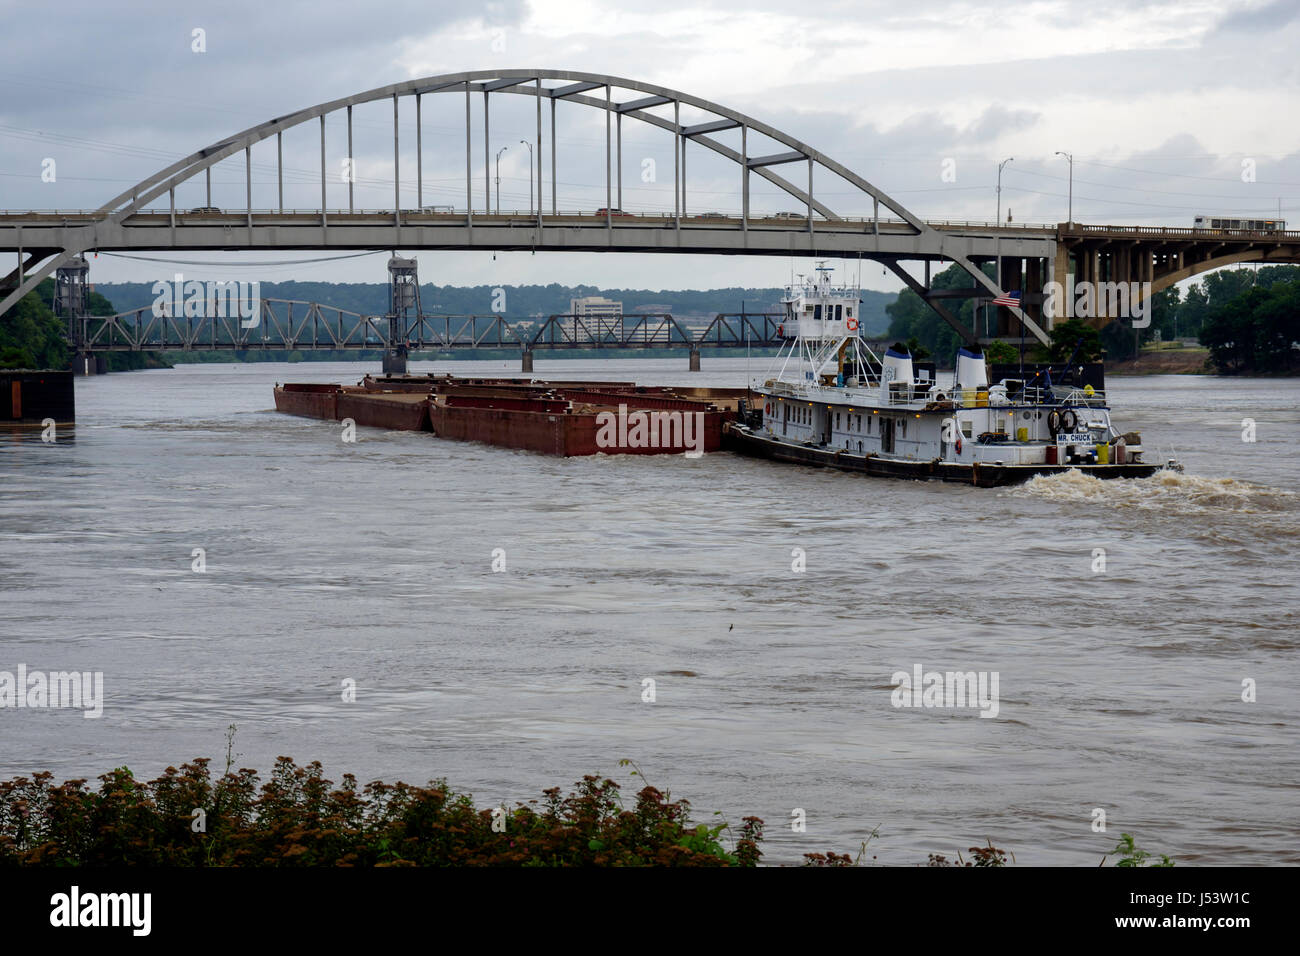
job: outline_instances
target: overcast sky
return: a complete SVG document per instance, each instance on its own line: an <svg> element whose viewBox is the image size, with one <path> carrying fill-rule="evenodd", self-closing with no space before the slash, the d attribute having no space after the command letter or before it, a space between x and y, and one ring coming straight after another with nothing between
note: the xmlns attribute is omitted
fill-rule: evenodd
<svg viewBox="0 0 1300 956"><path fill-rule="evenodd" d="M669 87L744 112L818 148L925 218L992 220L998 161L1014 156L1003 173L1002 213L1024 223L1065 220L1068 166L1057 150L1074 154L1074 219L1086 222L1188 225L1197 213L1277 215L1300 223L1300 4L1299 0L947 2L677 2L611 4L568 0L510 0L488 4L453 2L108 3L73 0L54 6L0 1L0 209L94 208L172 161L233 133L300 108L406 79L463 70L542 68L599 72ZM420 252L422 282L507 285L536 282L663 288L781 284L791 262L773 258ZM604 206L604 120L598 111L566 103L557 122L560 208ZM145 280L183 270L187 276L385 282L384 254L338 262L229 270L233 255L211 270L100 257L93 262L93 281ZM464 95L442 94L424 98L424 202L464 205ZM631 211L672 208L672 149L665 133L624 127L624 206ZM535 138L532 98L502 94L493 98L492 151L509 146L500 163L502 208L527 208L530 178L525 138ZM371 209L392 206L391 104L356 110L357 204ZM689 157L688 211L739 211L739 171L696 145ZM319 129L312 125L285 135L286 206L314 207L319 204ZM254 207L275 206L274 140L254 149ZM244 174L241 159L214 170L214 204L242 207ZM404 102L403 126L404 204L414 206L414 111ZM842 186L818 182L820 196L841 214L862 215ZM799 209L755 178L755 210ZM484 204L482 127L475 126L474 203ZM326 130L331 166L347 153L344 126L338 121ZM864 287L896 289L878 266L863 266ZM201 180L177 197L180 206L203 205ZM329 205L346 206L346 186L332 184ZM55 159L56 180L42 183L42 162ZM642 182L647 159L655 163L655 182ZM203 30L205 52L195 52L194 30ZM544 180L549 208L549 155Z"/></svg>

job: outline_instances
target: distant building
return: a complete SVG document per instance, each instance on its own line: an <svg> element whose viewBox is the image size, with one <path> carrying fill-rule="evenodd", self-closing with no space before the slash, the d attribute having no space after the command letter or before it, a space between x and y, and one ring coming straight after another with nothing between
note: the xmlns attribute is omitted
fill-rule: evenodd
<svg viewBox="0 0 1300 956"><path fill-rule="evenodd" d="M587 296L585 297L571 299L570 313L580 317L596 317L607 318L616 320L621 318L623 314L623 305L621 301L610 300L599 296Z"/></svg>
<svg viewBox="0 0 1300 956"><path fill-rule="evenodd" d="M578 317L572 321L583 325L598 335L605 334L621 337L622 329L623 305L621 301L616 301L597 296L587 296L571 299L570 313Z"/></svg>

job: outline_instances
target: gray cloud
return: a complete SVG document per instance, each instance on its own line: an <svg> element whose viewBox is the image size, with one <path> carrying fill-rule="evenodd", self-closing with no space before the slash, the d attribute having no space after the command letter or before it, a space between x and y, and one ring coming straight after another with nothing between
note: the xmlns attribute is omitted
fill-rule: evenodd
<svg viewBox="0 0 1300 956"><path fill-rule="evenodd" d="M774 0L715 0L702 6L661 2L652 16L595 17L559 34L522 0L486 5L398 0L379 9L326 2L196 7L147 2L129 11L73 0L57 15L9 4L0 45L0 208L90 208L175 158L275 115L406 78L412 63L434 72L526 65L610 72L673 86L746 112L802 139L896 196L916 213L937 218L990 218L997 159L1018 156L1003 176L1003 200L1021 221L1064 219L1068 168L1055 149L1075 150L1075 216L1110 221L1189 221L1194 212L1285 206L1300 220L1300 164L1295 133L1278 122L1296 111L1296 4L1235 5L1220 19L1205 6L1097 0L1083 25L1069 3L1017 2L992 6L945 0L913 12L888 1L807 6ZM754 275L772 264L665 257L537 257L507 259L523 275L590 265L615 283L631 284L629 273L658 269L652 284L720 283L719 269ZM560 192L570 207L603 205L603 119L562 107ZM455 97L426 98L426 201L463 203L464 150ZM664 135L625 124L625 204L671 205L671 150ZM358 184L358 203L391 203L391 145L383 109L357 112L357 154L374 182ZM735 168L692 147L690 201L694 209L738 207ZM319 198L317 133L307 128L286 135L287 203L308 205ZM1017 24L1017 41L990 62L955 62L930 47L1001 23ZM1109 22L1126 24L1105 50L1037 49L1028 37ZM530 100L504 96L493 99L493 147L532 137ZM503 156L503 201L526 205L530 175L521 146ZM213 178L222 204L242 202L243 161L219 167ZM255 205L270 205L274 187L273 152L254 152ZM1238 123L1228 145L1213 136L1227 118L1239 121L1260 108L1259 124ZM473 165L475 202L482 204L482 145L475 139ZM1241 156L1259 157L1258 183L1240 181ZM337 122L327 130L330 163L346 149ZM59 182L39 183L40 161L57 157ZM639 182L643 157L659 163L658 183ZM788 208L789 201L760 186L755 193L773 208ZM193 28L207 30L207 53L190 52ZM507 31L508 53L489 50L489 33ZM940 180L940 163L955 157L957 181ZM1150 123L1162 133L1135 143L1132 130ZM878 51L902 52L898 66L884 68ZM330 203L346 204L346 191L331 183ZM413 143L403 140L403 166L411 169ZM818 191L831 202L836 185L818 181ZM1163 101L1183 104L1174 124ZM447 255L436 261L466 264L478 259ZM1198 111L1190 95L1216 104ZM772 79L791 63L790 81ZM709 26L692 32L688 15ZM988 45L957 53L989 54ZM191 189L181 204L202 201ZM1223 112L1224 96L1240 108Z"/></svg>

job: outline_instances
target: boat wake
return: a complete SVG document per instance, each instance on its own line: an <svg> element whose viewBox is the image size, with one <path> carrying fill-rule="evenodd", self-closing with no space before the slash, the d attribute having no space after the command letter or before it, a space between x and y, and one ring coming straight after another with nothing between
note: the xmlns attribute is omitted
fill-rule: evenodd
<svg viewBox="0 0 1300 956"><path fill-rule="evenodd" d="M1103 480L1072 470L1058 474L1037 476L1006 494L1060 502L1087 502L1109 507L1132 508L1179 513L1227 512L1254 513L1292 512L1300 508L1300 495L1279 489L1231 478L1216 478L1162 471L1146 478Z"/></svg>

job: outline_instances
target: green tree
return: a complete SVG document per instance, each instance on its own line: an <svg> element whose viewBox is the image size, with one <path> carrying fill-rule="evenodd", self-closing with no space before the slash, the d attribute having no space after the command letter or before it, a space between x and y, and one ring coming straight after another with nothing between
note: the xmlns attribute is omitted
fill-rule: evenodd
<svg viewBox="0 0 1300 956"><path fill-rule="evenodd" d="M1057 363L1069 361L1073 355L1074 363L1083 363L1100 361L1102 356L1102 345L1099 332L1079 319L1070 319L1054 326L1050 334L1053 342L1048 350L1050 362Z"/></svg>
<svg viewBox="0 0 1300 956"><path fill-rule="evenodd" d="M940 364L947 364L954 360L957 350L963 343L962 337L927 304L917 294L906 288L899 295L896 301L884 308L890 319L887 336L902 342L916 341L920 347L928 350ZM952 289L971 288L975 282L969 274L955 263L931 279L934 289ZM973 327L974 305L970 298L957 305L958 300L947 300L947 307L955 312L958 320L968 327Z"/></svg>
<svg viewBox="0 0 1300 956"><path fill-rule="evenodd" d="M1003 341L994 341L987 344L984 349L986 361L996 364L1008 364L1017 362L1019 358L1019 351L1017 347Z"/></svg>
<svg viewBox="0 0 1300 956"><path fill-rule="evenodd" d="M1213 365L1221 374L1293 374L1300 369L1300 281L1280 281L1251 287L1211 310L1200 336L1201 343L1210 349Z"/></svg>
<svg viewBox="0 0 1300 956"><path fill-rule="evenodd" d="M1209 298L1200 284L1196 283L1188 287L1186 295L1179 307L1178 314L1178 321L1180 334L1191 336L1199 336L1209 315L1211 309Z"/></svg>
<svg viewBox="0 0 1300 956"><path fill-rule="evenodd" d="M63 323L55 317L48 304L52 297L54 281L47 278L34 290L17 302L13 308L0 318L0 368L38 368L61 369L68 367L70 359Z"/></svg>

